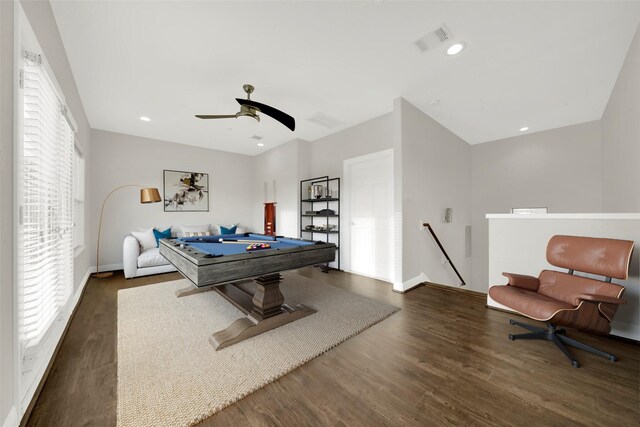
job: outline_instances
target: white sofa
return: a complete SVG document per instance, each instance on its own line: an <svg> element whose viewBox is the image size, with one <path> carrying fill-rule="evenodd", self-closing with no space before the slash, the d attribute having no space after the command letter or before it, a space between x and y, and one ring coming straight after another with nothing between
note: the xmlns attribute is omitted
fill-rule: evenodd
<svg viewBox="0 0 640 427"><path fill-rule="evenodd" d="M176 271L176 268L165 259L159 252L159 248L155 248L149 249L141 253L140 245L137 239L131 235L126 235L123 244L123 266L124 274L127 279L131 278Z"/></svg>
<svg viewBox="0 0 640 427"><path fill-rule="evenodd" d="M131 235L127 235L124 239L123 246L123 266L124 274L127 279L131 278L177 271L176 268L165 259L159 252L159 248L148 249L141 252L140 245L137 239ZM172 226L172 237L176 237L181 231L181 226ZM210 231L214 234L219 234L217 226L212 226ZM235 232L242 233L248 232L245 227L240 227ZM158 227L158 229L166 229L167 227Z"/></svg>

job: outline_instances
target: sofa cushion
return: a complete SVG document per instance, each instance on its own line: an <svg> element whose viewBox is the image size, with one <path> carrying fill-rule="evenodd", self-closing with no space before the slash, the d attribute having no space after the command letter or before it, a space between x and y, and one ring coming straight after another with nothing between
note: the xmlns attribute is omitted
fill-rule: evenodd
<svg viewBox="0 0 640 427"><path fill-rule="evenodd" d="M236 234L237 224L236 226L235 224L228 227L226 227L221 225L219 226L220 230L220 234L223 235Z"/></svg>
<svg viewBox="0 0 640 427"><path fill-rule="evenodd" d="M142 252L153 248L157 248L157 242L152 228L144 231L132 231L131 234L138 240Z"/></svg>
<svg viewBox="0 0 640 427"><path fill-rule="evenodd" d="M161 231L155 228L154 227L153 231L156 241L156 247L159 247L159 240L165 238L171 238L171 227L170 227L165 230Z"/></svg>
<svg viewBox="0 0 640 427"><path fill-rule="evenodd" d="M188 225L176 226L176 233L177 237L186 237L184 233L191 232L211 232L209 223L204 225Z"/></svg>
<svg viewBox="0 0 640 427"><path fill-rule="evenodd" d="M169 263L160 253L158 248L153 248L144 251L139 255L137 265L138 263L138 268L152 267L157 266L169 264Z"/></svg>
<svg viewBox="0 0 640 427"><path fill-rule="evenodd" d="M210 236L212 235L211 232L185 232L183 233L184 237L199 237Z"/></svg>

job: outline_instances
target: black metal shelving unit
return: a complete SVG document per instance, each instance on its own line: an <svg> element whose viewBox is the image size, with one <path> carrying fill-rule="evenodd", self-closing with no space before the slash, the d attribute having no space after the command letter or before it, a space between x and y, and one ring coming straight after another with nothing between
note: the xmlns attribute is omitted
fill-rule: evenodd
<svg viewBox="0 0 640 427"><path fill-rule="evenodd" d="M300 181L300 237L313 240L321 240L336 244L336 261L330 264L336 264L337 268L328 264L322 268L326 272L331 269L340 270L340 178L330 178L327 176L323 176ZM329 197L312 198L310 187L314 185L320 185L330 190L331 194ZM314 229L310 230L306 229L307 226L315 226L320 223L313 221L319 218L323 220L322 225L335 225L335 229L329 230L328 228L323 231ZM335 214L326 214L306 213L309 212L318 212L318 207L334 210Z"/></svg>

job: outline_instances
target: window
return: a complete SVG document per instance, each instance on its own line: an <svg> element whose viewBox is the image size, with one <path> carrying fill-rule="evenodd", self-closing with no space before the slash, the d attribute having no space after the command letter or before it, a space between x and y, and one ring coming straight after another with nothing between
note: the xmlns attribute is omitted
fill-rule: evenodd
<svg viewBox="0 0 640 427"><path fill-rule="evenodd" d="M85 173L84 158L76 145L74 150L73 169L73 200L74 204L73 221L73 233L74 253L77 254L84 248L84 211L85 207L84 200L84 181Z"/></svg>
<svg viewBox="0 0 640 427"><path fill-rule="evenodd" d="M60 316L70 298L73 288L73 213L74 209L73 186L74 146L74 126L64 104L64 100L53 77L41 55L25 51L21 72L23 115L22 146L19 151L20 158L17 168L19 211L18 275L19 285L19 335L23 356L40 343L51 326Z"/></svg>

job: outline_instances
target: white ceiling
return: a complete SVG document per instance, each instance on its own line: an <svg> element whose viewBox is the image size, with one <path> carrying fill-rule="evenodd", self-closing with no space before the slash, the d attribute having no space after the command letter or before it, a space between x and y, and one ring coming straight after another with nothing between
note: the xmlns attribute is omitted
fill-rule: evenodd
<svg viewBox="0 0 640 427"><path fill-rule="evenodd" d="M532 132L600 119L640 19L640 2L597 2L407 2L375 1L188 2L184 1L53 1L53 9L88 118L94 128L253 155L295 138L313 140L393 110L393 99L402 96L472 145L520 134L519 128L529 126ZM234 97L243 97L242 84L251 82L257 89L251 98L280 109L296 117L297 127L294 133L265 115L259 124L250 119L198 120L193 114L233 114L239 109ZM422 54L413 42L445 22L455 38L468 44L459 56L444 55L445 45ZM306 120L319 111L345 123L330 130ZM259 148L251 135L262 135L265 147ZM140 122L139 116L150 116L152 122Z"/></svg>

